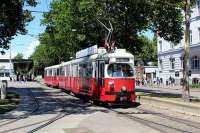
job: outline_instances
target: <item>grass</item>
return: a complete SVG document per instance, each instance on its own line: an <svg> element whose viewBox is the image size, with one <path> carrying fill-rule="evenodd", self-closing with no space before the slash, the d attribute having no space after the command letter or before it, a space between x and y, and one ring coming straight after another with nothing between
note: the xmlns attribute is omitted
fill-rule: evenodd
<svg viewBox="0 0 200 133"><path fill-rule="evenodd" d="M18 103L19 103L19 95L15 93L11 92L9 92L8 91L7 96L5 100L0 100L0 114L3 114L12 110L16 108Z"/></svg>
<svg viewBox="0 0 200 133"><path fill-rule="evenodd" d="M137 92L136 95L139 94L138 97L140 95L141 96L148 97L157 98L169 100L183 102L182 95L181 94L177 94L165 93L160 93L150 92L146 93L144 92ZM200 99L192 98L191 101L191 103L200 104Z"/></svg>
<svg viewBox="0 0 200 133"><path fill-rule="evenodd" d="M194 88L200 88L200 84L193 84L189 87Z"/></svg>

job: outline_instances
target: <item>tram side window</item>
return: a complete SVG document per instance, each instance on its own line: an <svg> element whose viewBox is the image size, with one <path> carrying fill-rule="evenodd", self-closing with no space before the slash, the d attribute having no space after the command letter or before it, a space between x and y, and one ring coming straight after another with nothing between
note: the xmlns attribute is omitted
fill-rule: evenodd
<svg viewBox="0 0 200 133"><path fill-rule="evenodd" d="M72 76L72 72L71 65L69 65L68 72L69 72L69 76Z"/></svg>
<svg viewBox="0 0 200 133"><path fill-rule="evenodd" d="M56 73L56 69L53 69L53 76L54 76L58 75Z"/></svg>
<svg viewBox="0 0 200 133"><path fill-rule="evenodd" d="M70 76L70 67L71 66L67 65L67 71L66 69L67 76Z"/></svg>
<svg viewBox="0 0 200 133"><path fill-rule="evenodd" d="M49 70L46 70L46 75L49 76Z"/></svg>
<svg viewBox="0 0 200 133"><path fill-rule="evenodd" d="M64 76L64 67L61 67L61 75Z"/></svg>
<svg viewBox="0 0 200 133"><path fill-rule="evenodd" d="M57 75L61 75L59 73L59 68L57 68L56 71L57 71Z"/></svg>
<svg viewBox="0 0 200 133"><path fill-rule="evenodd" d="M47 74L48 70L45 70L45 75L48 76L48 72Z"/></svg>
<svg viewBox="0 0 200 133"><path fill-rule="evenodd" d="M44 73L45 76L47 76L47 70L45 70Z"/></svg>
<svg viewBox="0 0 200 133"><path fill-rule="evenodd" d="M79 76L78 71L78 65L76 65L75 69L76 67L75 72L75 76L78 77Z"/></svg>
<svg viewBox="0 0 200 133"><path fill-rule="evenodd" d="M92 68L92 63L90 62L86 64L80 64L79 67L78 73L80 77L92 77L93 67Z"/></svg>
<svg viewBox="0 0 200 133"><path fill-rule="evenodd" d="M50 76L50 73L48 68L47 72L47 76Z"/></svg>
<svg viewBox="0 0 200 133"><path fill-rule="evenodd" d="M62 75L62 67L60 67L59 70L60 75Z"/></svg>
<svg viewBox="0 0 200 133"><path fill-rule="evenodd" d="M65 66L65 76L68 76L68 66L69 65Z"/></svg>
<svg viewBox="0 0 200 133"><path fill-rule="evenodd" d="M49 76L52 76L52 69L50 69L49 72Z"/></svg>
<svg viewBox="0 0 200 133"><path fill-rule="evenodd" d="M70 65L69 64L67 68L68 76L72 76L71 75L70 73L71 73L70 69Z"/></svg>
<svg viewBox="0 0 200 133"><path fill-rule="evenodd" d="M72 66L73 68L73 77L78 77L78 65L74 65Z"/></svg>
<svg viewBox="0 0 200 133"><path fill-rule="evenodd" d="M64 76L68 75L67 74L67 66L65 66L63 67L64 71Z"/></svg>
<svg viewBox="0 0 200 133"><path fill-rule="evenodd" d="M5 75L5 77L9 77L10 75L10 73L6 72Z"/></svg>
<svg viewBox="0 0 200 133"><path fill-rule="evenodd" d="M86 71L87 64L80 64L79 67L79 76L82 77L86 77L87 75L86 73L87 69Z"/></svg>
<svg viewBox="0 0 200 133"><path fill-rule="evenodd" d="M87 77L92 77L93 67L92 66L92 62L89 62L87 65L87 71L86 69L87 75L86 73Z"/></svg>

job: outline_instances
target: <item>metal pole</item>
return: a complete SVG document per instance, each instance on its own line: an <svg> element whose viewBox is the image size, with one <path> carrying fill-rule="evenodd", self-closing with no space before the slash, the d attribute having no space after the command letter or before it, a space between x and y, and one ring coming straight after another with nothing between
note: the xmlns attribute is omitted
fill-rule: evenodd
<svg viewBox="0 0 200 133"><path fill-rule="evenodd" d="M10 71L9 72L11 77L12 69L11 71L12 65L11 52L11 43L10 46L10 57L9 61L10 65Z"/></svg>

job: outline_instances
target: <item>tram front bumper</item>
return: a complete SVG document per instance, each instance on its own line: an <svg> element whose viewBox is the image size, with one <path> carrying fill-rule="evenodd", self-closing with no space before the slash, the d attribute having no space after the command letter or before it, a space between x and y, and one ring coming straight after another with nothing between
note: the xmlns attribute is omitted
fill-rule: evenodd
<svg viewBox="0 0 200 133"><path fill-rule="evenodd" d="M101 97L102 101L109 102L135 102L136 96L135 98L135 94L132 90L132 92L122 91L120 92L105 92L105 94L102 98Z"/></svg>

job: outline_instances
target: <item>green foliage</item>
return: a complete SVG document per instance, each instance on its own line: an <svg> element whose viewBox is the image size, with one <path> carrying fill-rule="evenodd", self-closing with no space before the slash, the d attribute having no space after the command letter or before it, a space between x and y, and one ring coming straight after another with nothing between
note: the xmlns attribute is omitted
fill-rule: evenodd
<svg viewBox="0 0 200 133"><path fill-rule="evenodd" d="M5 53L4 50L7 49L5 50L9 49L8 43L9 43L13 36L17 34L17 33L21 34L25 34L26 32L26 31L25 27L28 21L29 23L32 19L31 13L26 10L27 11L23 11L23 7L27 1L29 5L33 6L37 5L36 4L35 0L1 0L0 5L0 47L1 51L0 51L3 55ZM30 15L27 15L28 14Z"/></svg>
<svg viewBox="0 0 200 133"><path fill-rule="evenodd" d="M23 59L24 57L25 56L21 53L19 53L13 58L16 59Z"/></svg>
<svg viewBox="0 0 200 133"><path fill-rule="evenodd" d="M52 43L52 40L48 34L47 33L43 33L40 38L40 45L36 47L35 51L34 52L31 56L30 58L33 59L34 63L34 69L36 72L39 68L41 73L45 67L61 63L61 62L69 60L72 54L69 50L67 46L61 38L57 39L57 36L55 36L55 39Z"/></svg>
<svg viewBox="0 0 200 133"><path fill-rule="evenodd" d="M115 40L117 47L124 48L133 53L137 59L142 59L146 63L150 61L152 62L156 62L156 42L147 39L140 34L146 31L150 30L167 40L172 42L177 43L182 39L183 33L183 29L182 25L183 19L181 12L183 7L183 1L181 0L173 1L175 0L109 0L111 1L105 0L60 0L51 2L51 9L49 12L44 14L44 19L41 24L48 26L46 30L40 37L41 46L38 47L32 57L37 64L42 67L59 63L62 61L66 61L72 56L74 56L76 51L92 45L98 44L99 46L103 46L104 40L107 32L100 24L97 20L98 19L106 25L108 25L110 20L114 28L112 39ZM40 57L45 59L45 61L41 61ZM55 57L51 56L55 54Z"/></svg>
<svg viewBox="0 0 200 133"><path fill-rule="evenodd" d="M142 45L142 49L141 52L137 55L135 56L135 60L137 64L137 61L141 61L141 59L144 63L144 65L148 65L149 62L153 62L154 65L158 64L157 63L157 48L156 44L157 44L156 40L149 40L147 37L143 36L139 36L139 39L138 39L141 44L142 42L143 47Z"/></svg>

